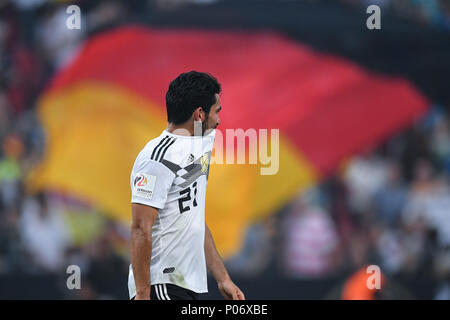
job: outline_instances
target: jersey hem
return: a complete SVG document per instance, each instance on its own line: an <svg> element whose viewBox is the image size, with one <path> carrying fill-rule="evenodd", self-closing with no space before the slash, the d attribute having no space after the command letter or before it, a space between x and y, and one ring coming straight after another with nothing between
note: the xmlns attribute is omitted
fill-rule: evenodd
<svg viewBox="0 0 450 320"><path fill-rule="evenodd" d="M187 286L183 286L177 283L175 283L168 281L154 281L156 282L151 282L151 285L164 284L171 284L188 290L192 291L196 293L208 293L208 289L207 288L205 289L194 288Z"/></svg>

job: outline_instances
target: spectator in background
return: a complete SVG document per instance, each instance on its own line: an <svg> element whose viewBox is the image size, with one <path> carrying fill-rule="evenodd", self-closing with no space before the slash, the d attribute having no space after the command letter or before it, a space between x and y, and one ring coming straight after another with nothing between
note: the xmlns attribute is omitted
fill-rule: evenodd
<svg viewBox="0 0 450 320"><path fill-rule="evenodd" d="M374 193L384 185L387 175L385 162L378 156L375 153L373 154L356 157L349 164L344 174L344 179L349 189L349 203L352 210L357 213L362 213L370 206Z"/></svg>
<svg viewBox="0 0 450 320"><path fill-rule="evenodd" d="M450 138L449 121L445 116L441 116L437 121L433 129L431 139L431 150L436 161L446 172L450 176Z"/></svg>
<svg viewBox="0 0 450 320"><path fill-rule="evenodd" d="M0 199L0 274L11 274L25 272L33 268L29 264L29 258L28 254L24 249L19 229L19 213L17 207L4 208Z"/></svg>
<svg viewBox="0 0 450 320"><path fill-rule="evenodd" d="M127 4L128 3L118 0L107 0L98 2L96 6L89 12L87 19L87 25L89 25L89 28L93 30L101 30L112 26L119 23L124 20L129 12L128 5L132 5L131 2Z"/></svg>
<svg viewBox="0 0 450 320"><path fill-rule="evenodd" d="M370 259L372 263L373 262L370 258L371 250L371 241L370 236L371 228L364 223L360 217L356 219L355 229L352 235L351 240L348 245L348 255L347 264L343 266L344 270L353 272L361 268L367 264Z"/></svg>
<svg viewBox="0 0 450 320"><path fill-rule="evenodd" d="M34 197L30 197L26 199L23 208L20 224L21 226L20 231L26 247L38 267L45 272L59 272L64 266L64 259L69 239L67 228L62 219L61 215L50 207L45 193L40 193Z"/></svg>
<svg viewBox="0 0 450 320"><path fill-rule="evenodd" d="M126 279L128 272L128 265L116 251L114 245L118 239L116 228L113 223L109 223L99 238L87 248L90 263L88 267L88 280L93 291L97 296L98 299L112 299L116 298L123 299L127 299L127 293L124 289L122 283L117 281L112 281L112 279L123 278L121 279Z"/></svg>
<svg viewBox="0 0 450 320"><path fill-rule="evenodd" d="M276 216L271 216L265 220L252 224L248 229L241 250L225 262L228 270L233 273L248 277L255 277L260 276L262 272L264 272L274 254L274 239L276 232Z"/></svg>
<svg viewBox="0 0 450 320"><path fill-rule="evenodd" d="M380 258L380 266L387 274L394 275L399 273L403 267L406 261L406 257L401 239L401 235L399 231L395 228L383 228L376 240L375 246L378 254Z"/></svg>
<svg viewBox="0 0 450 320"><path fill-rule="evenodd" d="M22 173L20 165L20 159L24 152L24 146L22 140L17 135L8 135L3 142L3 157L0 158L0 194L4 207L9 208L14 206L19 201Z"/></svg>
<svg viewBox="0 0 450 320"><path fill-rule="evenodd" d="M8 133L10 129L11 122L10 115L10 111L11 107L7 98L5 92L0 89L0 141L2 141L2 138L6 136Z"/></svg>
<svg viewBox="0 0 450 320"><path fill-rule="evenodd" d="M334 270L334 254L339 244L339 240L335 225L326 210L319 205L317 190L310 190L305 195L301 195L294 203L292 208L283 224L282 234L284 235L284 268L287 275L291 277L300 278L314 278L323 277L331 274Z"/></svg>
<svg viewBox="0 0 450 320"><path fill-rule="evenodd" d="M405 259L403 267L403 271L407 274L412 275L416 275L420 274L425 277L424 270L431 272L429 266L432 247L432 238L430 238L430 226L429 208L430 200L433 195L436 186L434 178L433 168L428 159L422 158L416 162L414 169L414 178L411 184L408 197L408 202L402 214L401 230L402 238L402 246Z"/></svg>
<svg viewBox="0 0 450 320"><path fill-rule="evenodd" d="M420 21L427 22L434 24L438 24L440 20L440 0L409 0L415 11L416 20Z"/></svg>
<svg viewBox="0 0 450 320"><path fill-rule="evenodd" d="M391 226L396 223L406 203L407 197L407 190L402 178L402 174L400 164L396 161L387 162L388 177L384 184L376 192L373 198L373 204L378 219L386 224Z"/></svg>
<svg viewBox="0 0 450 320"><path fill-rule="evenodd" d="M69 63L78 53L83 39L85 35L86 26L83 25L80 30L71 30L62 26L66 26L67 14L64 6L58 7L49 7L45 16L41 18L36 29L36 33L37 43L42 53L46 60L46 63L52 66L54 70L57 70ZM81 19L82 23L84 23L84 19Z"/></svg>
<svg viewBox="0 0 450 320"><path fill-rule="evenodd" d="M433 168L429 160L421 157L415 164L414 169L414 175L408 195L408 202L403 213L404 224L413 223L418 220L426 221L427 207L429 204L429 200L433 193L435 186L435 182L433 179Z"/></svg>
<svg viewBox="0 0 450 320"><path fill-rule="evenodd" d="M443 175L435 179L432 195L428 199L426 205L426 221L429 228L436 231L436 243L440 248L450 247L450 188L447 176Z"/></svg>

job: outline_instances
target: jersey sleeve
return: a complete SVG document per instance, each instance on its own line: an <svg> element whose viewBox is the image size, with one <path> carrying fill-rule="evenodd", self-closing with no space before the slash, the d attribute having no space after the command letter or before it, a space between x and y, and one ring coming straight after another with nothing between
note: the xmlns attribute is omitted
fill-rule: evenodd
<svg viewBox="0 0 450 320"><path fill-rule="evenodd" d="M154 207L160 209L164 208L170 188L174 179L175 175L162 164L153 160L149 160L137 165L134 169L132 174L131 181L132 196L131 201L133 203L138 203Z"/></svg>

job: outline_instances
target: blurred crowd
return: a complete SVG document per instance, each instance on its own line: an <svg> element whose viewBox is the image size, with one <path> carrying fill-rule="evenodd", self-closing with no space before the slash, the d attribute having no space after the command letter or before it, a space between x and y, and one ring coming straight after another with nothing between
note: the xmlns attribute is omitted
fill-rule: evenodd
<svg viewBox="0 0 450 320"><path fill-rule="evenodd" d="M419 122L412 128L394 136L377 149L367 151L346 161L338 172L318 185L300 193L298 197L278 214L255 224L248 230L242 250L227 262L230 269L243 275L256 277L267 272L277 272L294 279L320 279L350 274L370 265L377 265L388 279L412 281L418 279L436 284L433 299L450 299L450 126L449 115L441 108L435 107Z"/></svg>
<svg viewBox="0 0 450 320"><path fill-rule="evenodd" d="M72 198L68 194L41 192L37 194L27 189L26 180L30 170L38 164L44 155L46 140L36 112L38 98L56 71L69 63L92 29L100 28L120 19L128 10L118 1L102 1L95 5L84 2L91 29L83 28L78 32L54 26L64 25L67 18L64 6L54 6L48 1L22 1L0 2L0 277L20 277L26 275L53 275L60 279L62 298L96 299L109 298L127 299L126 283L128 272L128 245L129 231L124 225L111 220L107 216ZM80 267L83 279L81 290L65 290L68 265L76 265Z"/></svg>
<svg viewBox="0 0 450 320"><path fill-rule="evenodd" d="M246 277L256 277L269 272L295 279L316 279L350 274L369 264L378 265L387 277L414 279L419 276L438 283L433 299L450 299L450 123L448 113L436 106L421 122L390 139L383 146L347 160L336 174L320 184L302 193L291 203L278 213L249 227L241 250L226 262L231 272ZM126 298L129 229L67 194L31 193L26 188L26 177L44 155L46 140L36 114L37 99L54 72L70 62L92 29L105 27L139 10L141 5L134 2L100 1L95 4L82 1L89 27L75 33L65 28L55 28L67 15L63 6L49 6L46 0L17 0L0 4L0 276L53 274L64 279L67 265L79 265L85 277L81 291L62 290L67 298L97 299L106 298ZM357 0L339 0L354 5L376 4L420 21L449 29L450 6L448 1L428 0L379 1ZM155 1L161 8L184 1Z"/></svg>

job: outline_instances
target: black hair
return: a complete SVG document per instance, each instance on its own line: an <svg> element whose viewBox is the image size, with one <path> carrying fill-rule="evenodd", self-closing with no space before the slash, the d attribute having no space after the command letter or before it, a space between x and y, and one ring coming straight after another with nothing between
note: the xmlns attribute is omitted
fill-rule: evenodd
<svg viewBox="0 0 450 320"><path fill-rule="evenodd" d="M192 114L196 108L201 107L208 116L211 106L216 103L216 99L215 94L221 93L221 86L215 77L207 73L192 71L190 72L182 73L170 83L169 88L166 94L166 104L168 121L177 125L186 122L192 115Z"/></svg>

